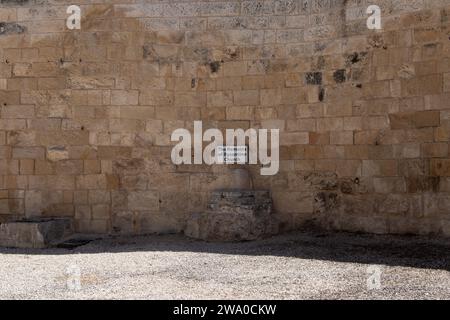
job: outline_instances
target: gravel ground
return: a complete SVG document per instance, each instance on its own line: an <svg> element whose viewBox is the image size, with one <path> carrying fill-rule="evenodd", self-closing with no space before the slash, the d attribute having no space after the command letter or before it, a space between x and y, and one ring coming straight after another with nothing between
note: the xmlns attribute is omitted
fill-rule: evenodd
<svg viewBox="0 0 450 320"><path fill-rule="evenodd" d="M110 238L97 240L72 250L64 249L29 250L0 249L0 299L373 299L450 299L450 240L414 237L375 236L341 233L298 232L275 237L261 241L229 244L208 243L187 239L179 235ZM380 271L380 287L369 288L367 283L369 276L375 277ZM76 270L80 271L80 288L76 288Z"/></svg>

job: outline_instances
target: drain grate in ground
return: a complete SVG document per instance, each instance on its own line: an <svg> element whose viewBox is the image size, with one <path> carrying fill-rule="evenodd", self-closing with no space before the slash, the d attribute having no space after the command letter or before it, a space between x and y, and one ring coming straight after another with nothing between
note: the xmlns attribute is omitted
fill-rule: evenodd
<svg viewBox="0 0 450 320"><path fill-rule="evenodd" d="M83 246L93 241L93 239L88 239L72 238L74 239L69 239L59 244L55 247L60 248L72 250L78 247Z"/></svg>

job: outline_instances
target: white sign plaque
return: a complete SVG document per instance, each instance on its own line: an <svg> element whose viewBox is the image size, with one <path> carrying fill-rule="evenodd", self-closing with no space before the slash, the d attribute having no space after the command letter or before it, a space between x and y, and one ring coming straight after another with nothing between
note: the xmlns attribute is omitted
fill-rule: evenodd
<svg viewBox="0 0 450 320"><path fill-rule="evenodd" d="M248 146L218 146L216 150L217 163L234 164L248 164Z"/></svg>

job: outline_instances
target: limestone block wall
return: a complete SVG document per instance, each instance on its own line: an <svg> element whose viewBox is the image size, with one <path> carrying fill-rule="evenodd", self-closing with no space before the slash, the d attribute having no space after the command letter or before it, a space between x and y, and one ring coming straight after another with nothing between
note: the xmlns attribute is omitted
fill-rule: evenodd
<svg viewBox="0 0 450 320"><path fill-rule="evenodd" d="M230 171L228 166L187 165L175 166L170 159L172 130L179 128L192 128L194 120L202 120L205 128L280 128L281 156L280 172L274 176L260 176L258 166L248 166L255 187L272 191L275 209L284 229L295 229L309 222L336 229L382 233L434 233L450 236L450 0L76 0L0 0L0 221L33 216L66 216L74 219L77 230L82 232L121 233L171 232L183 230L188 214L204 210L211 190L230 185ZM366 8L374 3L382 8L382 30L368 30ZM68 5L80 5L82 18L80 31L66 28Z"/></svg>

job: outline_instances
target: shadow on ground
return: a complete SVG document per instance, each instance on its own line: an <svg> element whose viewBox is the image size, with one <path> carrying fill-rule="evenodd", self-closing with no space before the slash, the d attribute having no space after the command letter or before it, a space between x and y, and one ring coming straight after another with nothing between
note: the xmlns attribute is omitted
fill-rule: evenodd
<svg viewBox="0 0 450 320"><path fill-rule="evenodd" d="M16 249L0 248L0 254L53 255L86 254L132 252L142 251L149 252L153 251L164 252L199 252L215 254L261 256L273 256L341 262L382 265L445 270L450 271L450 239L435 238L431 237L374 235L336 232L306 231L298 231L259 241L235 243L212 243L193 240L180 235L154 235L130 237L123 236L95 239L88 243L71 249L58 248L44 249Z"/></svg>

